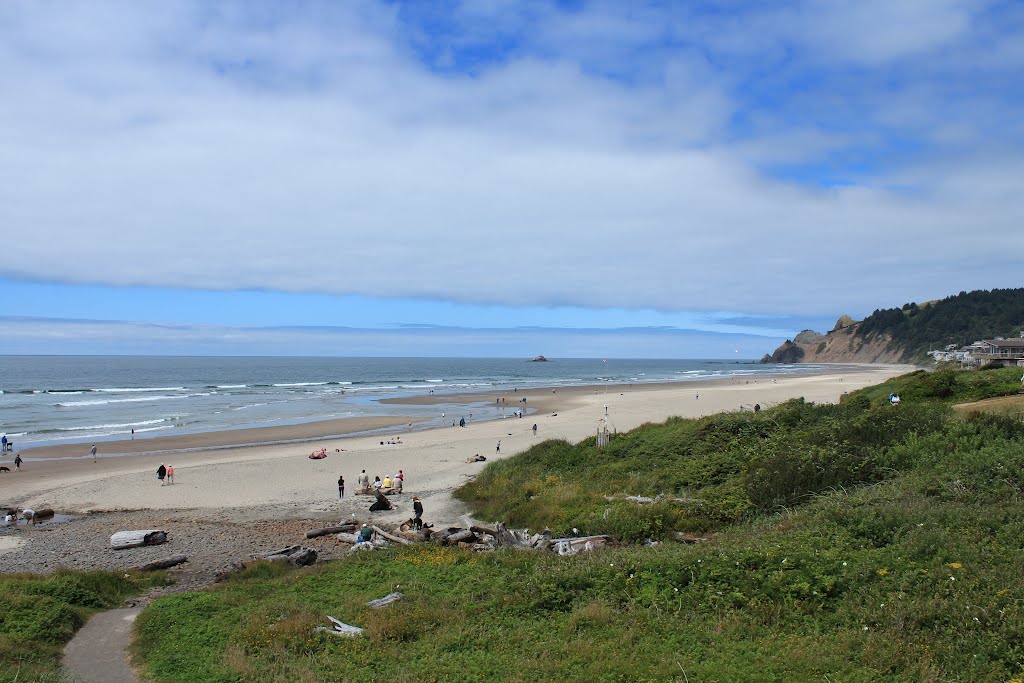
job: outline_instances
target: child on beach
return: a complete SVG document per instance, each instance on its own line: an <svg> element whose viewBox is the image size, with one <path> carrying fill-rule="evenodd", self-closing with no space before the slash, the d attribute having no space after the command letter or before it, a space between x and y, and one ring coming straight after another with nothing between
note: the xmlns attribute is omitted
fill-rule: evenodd
<svg viewBox="0 0 1024 683"><path fill-rule="evenodd" d="M168 465L166 471L166 479L168 485L173 485L174 481L174 470L173 465Z"/></svg>
<svg viewBox="0 0 1024 683"><path fill-rule="evenodd" d="M339 476L338 483L339 498L344 498L344 494L345 482L343 476Z"/></svg>
<svg viewBox="0 0 1024 683"><path fill-rule="evenodd" d="M21 465L23 461L19 453L15 458L14 462L16 470L20 470Z"/></svg>

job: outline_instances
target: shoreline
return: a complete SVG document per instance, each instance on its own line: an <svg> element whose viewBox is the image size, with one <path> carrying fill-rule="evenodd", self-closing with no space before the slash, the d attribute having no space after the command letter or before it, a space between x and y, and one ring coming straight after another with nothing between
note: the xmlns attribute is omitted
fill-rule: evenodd
<svg viewBox="0 0 1024 683"><path fill-rule="evenodd" d="M423 426L440 418L424 415L407 416L365 416L315 420L283 425L253 426L171 435L97 441L99 461L106 457L186 454L197 451L316 443L344 437L382 435L392 428L400 427L396 434L408 434L407 424L411 422L422 431ZM841 369L852 375L881 367L905 367L871 364L817 364L833 366L823 370L796 371L783 376L749 375L656 382L545 386L527 388L412 395L378 399L379 405L428 406L450 405L467 409L464 415L469 416L474 405L493 407L492 401L495 397L508 399L502 408L513 410L525 408L524 418L576 407L581 398L602 394L615 396L631 392L656 392L683 389L699 390L721 385L758 384L759 380L786 380L828 375ZM31 446L4 454L13 457L18 452L25 460L90 459L89 448L92 442L87 440L72 443ZM503 419L497 416L491 418L473 418L476 424ZM450 425L439 422L428 428L442 428ZM450 420L457 416L454 412L445 419ZM528 399L525 405L518 402L523 398Z"/></svg>

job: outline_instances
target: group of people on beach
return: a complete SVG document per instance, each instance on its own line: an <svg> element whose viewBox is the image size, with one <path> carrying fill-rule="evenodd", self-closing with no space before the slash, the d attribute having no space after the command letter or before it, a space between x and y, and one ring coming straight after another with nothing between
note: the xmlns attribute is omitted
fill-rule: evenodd
<svg viewBox="0 0 1024 683"><path fill-rule="evenodd" d="M399 469L398 474L393 477L387 473L383 479L378 475L374 477L374 481L371 483L365 469L363 469L357 478L357 491L361 493L366 493L378 491L385 493L401 493L404 485L404 480L405 476L403 470ZM338 479L338 488L339 498L344 498L345 490L345 481L342 474Z"/></svg>

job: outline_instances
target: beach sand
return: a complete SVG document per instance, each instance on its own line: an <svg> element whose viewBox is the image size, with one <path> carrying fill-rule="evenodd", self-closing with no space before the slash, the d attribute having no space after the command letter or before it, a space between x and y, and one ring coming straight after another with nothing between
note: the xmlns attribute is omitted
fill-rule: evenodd
<svg viewBox="0 0 1024 683"><path fill-rule="evenodd" d="M293 518L324 519L372 518L382 524L395 523L410 518L413 494L422 497L426 520L438 526L460 523L467 510L450 493L482 469L485 464L465 462L476 453L491 459L513 455L544 439L556 438L577 441L595 434L608 407L609 425L618 431L627 431L647 422L660 422L671 416L696 417L724 411L750 409L755 402L767 407L797 396L813 402L836 402L843 393L871 385L913 369L906 366L867 365L856 367L844 366L834 372L777 378L764 377L653 385L644 384L505 392L509 414L522 405L515 402L526 396L528 409L537 413L453 427L407 430L408 418L364 418L402 438L402 445L380 445L387 435L337 437L308 443L291 443L225 448L234 439L250 443L256 431L261 442L314 437L364 430L367 425L318 423L104 444L96 463L90 458L61 458L62 449L25 451L22 471L0 474L0 505L43 507L74 513L119 510L187 510L214 518L245 520ZM370 478L405 471L405 493L393 498L397 511L369 514L370 497L352 495L358 473L365 469ZM160 463L174 464L175 485L161 486L154 475ZM113 456L103 454L168 448L170 443L189 452ZM449 394L404 400L426 406L456 400ZM479 394L457 400L494 403L496 394ZM347 483L346 499L338 500L336 481L343 474ZM327 448L329 456L323 460L309 460L310 450ZM76 446L75 455L87 451L87 446ZM539 425L536 438L530 427ZM501 454L494 452L500 439Z"/></svg>

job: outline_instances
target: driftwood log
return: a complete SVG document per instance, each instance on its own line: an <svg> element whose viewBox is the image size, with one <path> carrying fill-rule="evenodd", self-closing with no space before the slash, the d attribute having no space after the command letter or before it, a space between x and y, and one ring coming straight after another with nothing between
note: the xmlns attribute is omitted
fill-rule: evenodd
<svg viewBox="0 0 1024 683"><path fill-rule="evenodd" d="M297 566L309 566L315 563L318 555L316 550L302 546L292 546L268 554L263 556L263 559L270 561L279 560L285 560Z"/></svg>
<svg viewBox="0 0 1024 683"><path fill-rule="evenodd" d="M400 592L393 592L383 597L367 602L368 606L378 609L393 603L403 598L403 594Z"/></svg>
<svg viewBox="0 0 1024 683"><path fill-rule="evenodd" d="M162 530L134 530L117 532L112 535L110 540L112 548L117 549L123 549L141 546L163 544L167 539L167 532Z"/></svg>
<svg viewBox="0 0 1024 683"><path fill-rule="evenodd" d="M358 636L364 634L364 629L362 628L347 624L329 615L325 615L327 619L332 622L334 628L320 627L315 628L314 631L319 632L329 633L333 635L352 637Z"/></svg>
<svg viewBox="0 0 1024 683"><path fill-rule="evenodd" d="M445 537L443 541L446 545L454 546L461 542L472 543L478 540L474 532L468 529L462 529Z"/></svg>
<svg viewBox="0 0 1024 683"><path fill-rule="evenodd" d="M388 540L404 545L412 545L413 542L409 540L393 534L386 532L375 524L370 527L379 535Z"/></svg>
<svg viewBox="0 0 1024 683"><path fill-rule="evenodd" d="M177 555L164 559L155 561L140 565L136 567L136 571L151 571L170 568L178 565L187 562L187 557L184 555Z"/></svg>
<svg viewBox="0 0 1024 683"><path fill-rule="evenodd" d="M310 531L305 532L305 537L309 539L327 535L340 533L343 532L351 532L357 528L356 524L348 523L342 525L309 530Z"/></svg>
<svg viewBox="0 0 1024 683"><path fill-rule="evenodd" d="M358 542L358 535L354 533L341 532L336 535L338 540L345 543L354 544Z"/></svg>

